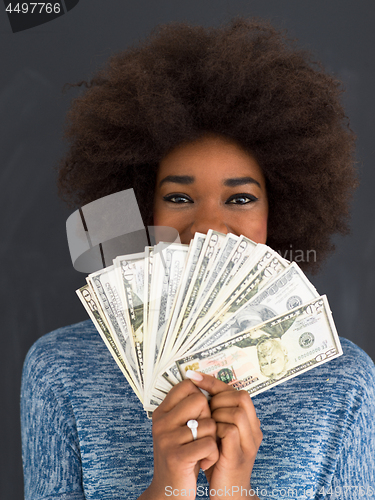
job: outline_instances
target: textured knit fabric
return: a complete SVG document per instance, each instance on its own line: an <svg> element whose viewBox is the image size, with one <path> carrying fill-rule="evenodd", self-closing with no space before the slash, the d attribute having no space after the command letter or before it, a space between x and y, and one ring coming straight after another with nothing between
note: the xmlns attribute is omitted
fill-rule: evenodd
<svg viewBox="0 0 375 500"><path fill-rule="evenodd" d="M30 350L24 364L21 402L25 500L81 500L85 499L112 500L136 499L151 483L153 472L153 460L151 422L90 321L86 321L50 333L38 340ZM252 398L264 433L250 483L261 499L279 498L298 499L375 499L375 366L369 357L349 340L341 339L344 355ZM208 486L202 471L199 476L197 498L204 498ZM224 495L230 498L231 490Z"/></svg>

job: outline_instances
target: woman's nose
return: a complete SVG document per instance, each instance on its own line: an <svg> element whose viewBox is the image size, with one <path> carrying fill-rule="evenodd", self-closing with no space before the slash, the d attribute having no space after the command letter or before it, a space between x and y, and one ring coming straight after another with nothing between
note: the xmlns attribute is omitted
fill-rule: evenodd
<svg viewBox="0 0 375 500"><path fill-rule="evenodd" d="M205 234L207 233L209 229L220 232L226 234L228 233L228 228L220 212L209 206L202 206L194 215L194 219L191 228L192 233L199 232Z"/></svg>

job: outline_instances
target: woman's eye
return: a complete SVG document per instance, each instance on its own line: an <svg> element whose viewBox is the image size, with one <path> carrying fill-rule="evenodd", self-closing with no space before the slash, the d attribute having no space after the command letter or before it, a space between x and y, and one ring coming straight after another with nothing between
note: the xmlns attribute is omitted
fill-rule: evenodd
<svg viewBox="0 0 375 500"><path fill-rule="evenodd" d="M254 196L249 194L238 194L231 196L226 202L226 204L235 204L242 205L250 203L258 200L259 199Z"/></svg>
<svg viewBox="0 0 375 500"><path fill-rule="evenodd" d="M180 204L185 203L191 203L192 201L189 197L185 195L173 194L172 195L168 195L163 197L163 200L169 202Z"/></svg>

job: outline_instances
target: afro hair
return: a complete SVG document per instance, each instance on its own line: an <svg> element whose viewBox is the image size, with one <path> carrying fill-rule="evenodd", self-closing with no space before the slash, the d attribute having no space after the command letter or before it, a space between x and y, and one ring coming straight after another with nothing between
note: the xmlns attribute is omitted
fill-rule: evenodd
<svg viewBox="0 0 375 500"><path fill-rule="evenodd" d="M111 57L107 65L88 82L79 82L78 86L86 85L85 91L73 101L67 119L66 134L70 147L60 166L58 183L60 196L72 207L80 206L112 193L133 187L138 201L145 225L152 224L153 198L158 164L167 153L180 144L195 140L207 134L216 134L231 139L256 158L265 175L269 204L268 238L266 243L284 255L292 248L305 254L313 249L317 258L309 262L304 259L298 263L302 268L314 272L333 248L330 235L348 233L349 205L356 183L354 155L354 137L340 101L342 90L341 83L321 67L308 52L298 49L293 41L265 21L237 18L222 26L207 28L181 23L160 26L143 42Z"/></svg>

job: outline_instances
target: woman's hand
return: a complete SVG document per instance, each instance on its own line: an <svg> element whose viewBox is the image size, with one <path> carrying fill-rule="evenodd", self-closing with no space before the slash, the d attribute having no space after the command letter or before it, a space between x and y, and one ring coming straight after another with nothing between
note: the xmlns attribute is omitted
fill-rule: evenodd
<svg viewBox="0 0 375 500"><path fill-rule="evenodd" d="M163 402L153 413L154 468L154 476L150 486L141 497L142 499L151 498L155 500L159 498L165 499L165 491L177 490L191 491L191 497L195 498L197 478L200 467L208 469L218 460L219 454L216 442L216 425L215 420L211 418L211 412L206 398L202 393L189 379L175 386L168 394ZM194 442L191 430L185 425L190 418L198 421L197 438Z"/></svg>
<svg viewBox="0 0 375 500"><path fill-rule="evenodd" d="M256 415L255 408L247 391L238 391L213 377L195 372L190 372L191 378L197 386L209 392L213 396L210 403L211 415L216 423L217 429L216 433L219 451L219 459L209 468L205 472L211 491L216 490L218 497L229 491L232 498L241 498L241 487L249 492L251 474L257 453L262 440L262 432L260 428L260 422ZM198 380L201 375L202 380Z"/></svg>

